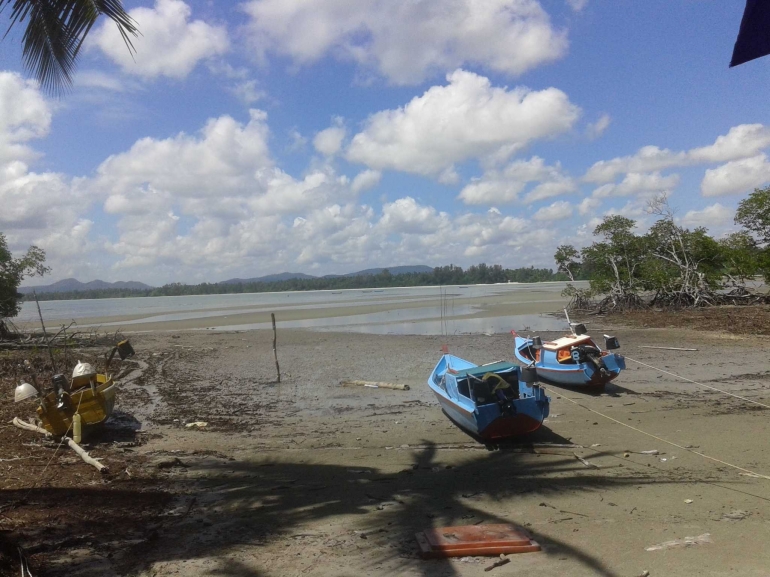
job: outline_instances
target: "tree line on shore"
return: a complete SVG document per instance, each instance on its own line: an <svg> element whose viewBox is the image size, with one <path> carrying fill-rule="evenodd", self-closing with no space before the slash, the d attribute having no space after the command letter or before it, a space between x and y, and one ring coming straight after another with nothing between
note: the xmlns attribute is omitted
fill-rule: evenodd
<svg viewBox="0 0 770 577"><path fill-rule="evenodd" d="M726 304L749 304L770 302L767 293L753 291L759 276L770 285L770 187L756 190L740 202L734 218L742 229L718 239L711 237L703 226L691 230L679 224L665 194L648 202L648 213L657 217L656 222L643 234L635 233L636 221L620 215L607 215L592 232L599 240L580 250L571 245L559 246L554 256L559 270L572 279L587 277L590 281L589 288L580 290L570 283L563 294L571 298L570 306L576 309L606 311L646 307L679 308Z"/></svg>
<svg viewBox="0 0 770 577"><path fill-rule="evenodd" d="M60 300L196 295L230 294L270 292L356 289L398 287L504 283L509 282L535 282L567 280L567 275L546 268L523 267L509 270L498 264L490 265L482 263L465 269L454 265L436 267L430 272L391 274L387 268L375 275L336 276L313 278L299 278L267 282L208 283L192 284L172 283L159 287L147 289L105 289L43 293L37 295L39 300ZM25 295L26 300L32 299L32 295Z"/></svg>

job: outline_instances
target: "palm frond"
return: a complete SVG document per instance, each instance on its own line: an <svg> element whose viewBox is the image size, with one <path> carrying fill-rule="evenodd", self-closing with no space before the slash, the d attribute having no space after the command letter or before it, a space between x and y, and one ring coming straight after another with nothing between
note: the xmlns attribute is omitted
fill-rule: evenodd
<svg viewBox="0 0 770 577"><path fill-rule="evenodd" d="M7 33L15 26L26 22L26 28L22 39L24 64L40 82L44 89L50 93L60 95L70 87L79 51L86 37L99 17L103 15L115 23L129 51L133 53L134 49L130 36L137 36L138 30L135 22L123 8L121 0L0 0L0 11L11 4L10 24Z"/></svg>

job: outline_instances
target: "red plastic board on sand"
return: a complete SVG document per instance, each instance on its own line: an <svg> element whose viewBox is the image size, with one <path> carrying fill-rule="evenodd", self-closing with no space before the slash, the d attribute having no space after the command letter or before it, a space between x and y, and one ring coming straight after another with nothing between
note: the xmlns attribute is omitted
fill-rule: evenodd
<svg viewBox="0 0 770 577"><path fill-rule="evenodd" d="M457 556L493 555L532 552L540 551L541 547L524 531L508 524L460 526L429 529L416 534L422 558L439 558Z"/></svg>

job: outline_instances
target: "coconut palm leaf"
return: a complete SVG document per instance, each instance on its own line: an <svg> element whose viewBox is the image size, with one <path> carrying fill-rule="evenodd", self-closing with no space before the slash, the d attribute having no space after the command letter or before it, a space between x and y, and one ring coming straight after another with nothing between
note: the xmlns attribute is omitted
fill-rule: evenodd
<svg viewBox="0 0 770 577"><path fill-rule="evenodd" d="M16 25L27 24L22 40L24 66L34 74L46 91L59 95L71 86L77 57L84 40L99 16L105 16L115 23L129 51L134 51L130 36L137 36L138 30L135 22L123 8L121 0L0 0L0 12L11 5L10 24L6 35Z"/></svg>

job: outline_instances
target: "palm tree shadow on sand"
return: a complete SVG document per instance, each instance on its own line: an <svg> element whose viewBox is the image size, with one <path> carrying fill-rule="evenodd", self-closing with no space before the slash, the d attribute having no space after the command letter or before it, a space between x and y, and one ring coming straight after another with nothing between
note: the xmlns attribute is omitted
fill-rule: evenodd
<svg viewBox="0 0 770 577"><path fill-rule="evenodd" d="M627 470L611 475L582 467L571 455L537 455L526 452L532 442L561 439L544 430L516 450L482 451L463 444L452 446L425 441L412 451L411 464L395 474L373 467L264 460L233 461L221 455L181 454L170 471L174 491L156 491L157 483L147 479L145 487L135 481L129 490L90 487L59 489L4 491L0 496L11 500L24 498L31 511L46 511L47 504L66 499L80 500L96 511L111 507L116 516L99 521L86 515L61 518L56 526L48 529L51 548L66 554L67 548L92 543L95 557L108 557L119 574L134 574L156 563L209 559L208 574L267 577L266 566L260 562L268 546L280 540L304 555L306 550L338 552L358 567L371 564L368 571L376 571L384 564L425 576L458 575L454 565L448 560L420 560L414 534L427 528L480 523L511 523L524 527L528 520L489 512L474 504L475 497L507 504L507 509L519 496L548 495L670 481ZM614 575L593 552L535 533L547 556L569 557L597 575ZM440 456L443 450L465 451L459 465L443 464ZM269 565L271 575L280 575L288 556L280 553ZM43 575L63 575L74 569L73 563L47 570ZM317 527L335 526L334 518L347 516L335 529L321 530ZM298 563L307 561L311 575L313 558L298 556Z"/></svg>
<svg viewBox="0 0 770 577"><path fill-rule="evenodd" d="M265 545L279 538L320 539L327 548L352 546L356 552L356 543L376 546L372 568L387 562L426 576L457 574L451 562L444 560L420 560L414 534L427 528L476 523L511 523L525 526L527 520L492 514L472 505L472 496L482 496L497 501L515 499L517 495L543 495L645 484L654 480L642 474L606 476L597 471L577 469L573 455L543 456L511 451L480 452L457 466L443 465L438 458L440 446L425 440L414 455L411 466L397 473L385 473L371 467L352 469L348 466L277 462L235 462L210 459L190 468L193 479L181 481L186 498L180 509L190 502L188 514L172 516L157 529L157 537L150 547L146 542L138 546L145 564L205 556L222 556L235 547ZM571 558L598 575L615 576L593 553L536 533L535 537L544 547L544 554ZM348 531L347 543L340 543L340 536L304 534L302 528L318 521L344 515L361 516L356 524L358 532ZM366 542L358 541L362 532L367 536ZM250 574L233 570L232 575Z"/></svg>

